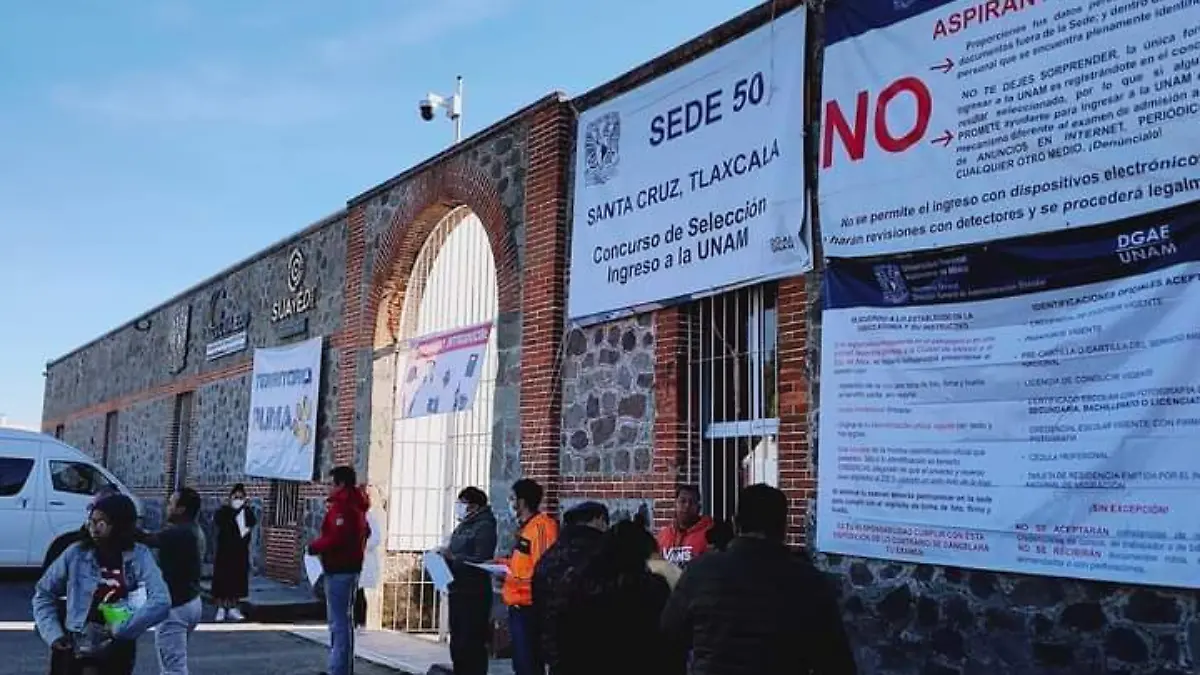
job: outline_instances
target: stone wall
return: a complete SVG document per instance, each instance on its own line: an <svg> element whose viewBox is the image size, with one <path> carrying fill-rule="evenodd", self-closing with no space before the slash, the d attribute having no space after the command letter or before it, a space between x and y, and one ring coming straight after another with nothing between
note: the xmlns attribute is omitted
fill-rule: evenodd
<svg viewBox="0 0 1200 675"><path fill-rule="evenodd" d="M655 346L652 314L644 315L616 322L574 329L567 334L562 375L563 417L561 435L562 450L561 471L563 476L619 476L649 472L651 467L653 451L652 440L654 422Z"/></svg>
<svg viewBox="0 0 1200 675"><path fill-rule="evenodd" d="M612 498L590 498L572 497L563 499L561 503L562 511L564 512L581 503L588 501L600 502L609 508L610 522L615 523L619 521L632 519L643 506L646 510L649 524L654 522L654 499Z"/></svg>
<svg viewBox="0 0 1200 675"><path fill-rule="evenodd" d="M141 492L155 489L161 491L167 489L166 454L174 413L173 398L163 398L134 404L119 413L115 448L110 448L108 468L131 489ZM103 420L100 427L103 434Z"/></svg>
<svg viewBox="0 0 1200 675"><path fill-rule="evenodd" d="M202 522L211 531L211 519L233 482L255 483L243 475L253 350L319 335L329 336L323 360L317 424L317 470L326 475L331 465L334 426L332 420L338 389L337 335L342 324L346 250L346 222L338 216L147 313L141 326L126 325L48 366L43 428L63 424L63 440L98 459L102 458L106 414L117 412L116 440L108 452L108 468L144 500L146 526L152 529L162 526L169 478L168 455L175 427L175 396L185 392L194 392L186 482L204 495ZM272 304L289 294L287 278L289 256L297 247L306 257L305 287L316 287L315 307L307 313L308 333L284 338L270 318ZM235 314L249 311L248 349L211 362L205 358L206 345L214 338L208 327L216 292L217 311ZM172 320L182 311L190 312L182 369L170 343ZM257 572L265 568L265 547L260 527L252 540L252 565ZM266 486L251 486L253 508L263 515Z"/></svg>
<svg viewBox="0 0 1200 675"><path fill-rule="evenodd" d="M819 566L831 574L840 591L844 619L855 646L861 673L964 675L1060 675L1066 673L1120 673L1130 675L1181 675L1195 672L1200 663L1200 610L1195 593L1163 589L897 563L820 554L815 557Z"/></svg>
<svg viewBox="0 0 1200 675"><path fill-rule="evenodd" d="M150 392L160 391L203 375L218 375L232 365L247 360L253 349L215 361L205 360L205 348L211 338L206 331L213 292L224 289L226 299L218 305L227 312L250 312L249 345L255 347L277 345L276 328L269 320L272 303L287 293L286 274L289 252L298 245L307 256L306 285L317 286L316 307L308 313L311 335L332 333L340 327L345 266L345 222L337 218L296 241L285 244L146 314L144 331L130 323L48 365L43 417L47 427L92 408L126 407L131 399L150 398ZM191 305L185 366L179 373L172 373L170 340L173 314L184 304ZM72 434L73 419L67 419L67 434ZM100 435L94 439L99 447Z"/></svg>

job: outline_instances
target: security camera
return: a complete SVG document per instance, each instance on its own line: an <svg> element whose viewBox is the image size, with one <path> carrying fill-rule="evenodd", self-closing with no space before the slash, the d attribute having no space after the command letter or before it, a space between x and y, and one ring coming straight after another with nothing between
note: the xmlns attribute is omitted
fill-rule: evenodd
<svg viewBox="0 0 1200 675"><path fill-rule="evenodd" d="M432 121L435 117L436 109L443 106L445 102L444 98L438 95L430 93L419 102L419 108L422 119L426 121Z"/></svg>
<svg viewBox="0 0 1200 675"><path fill-rule="evenodd" d="M433 102L427 98L421 100L419 103L419 107L421 118L426 121L432 121L435 116L435 106Z"/></svg>

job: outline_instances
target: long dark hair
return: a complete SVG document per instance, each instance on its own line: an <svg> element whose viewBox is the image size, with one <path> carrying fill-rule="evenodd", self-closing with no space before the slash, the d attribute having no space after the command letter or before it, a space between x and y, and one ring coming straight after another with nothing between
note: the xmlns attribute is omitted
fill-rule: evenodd
<svg viewBox="0 0 1200 675"><path fill-rule="evenodd" d="M118 493L101 499L94 504L89 513L89 519L92 512L98 511L104 514L109 522L111 530L108 539L111 545L106 549L118 551L129 551L133 549L137 541L137 509L130 497ZM88 536L83 537L80 542L81 549L98 549L98 543L90 534L90 528L87 528Z"/></svg>
<svg viewBox="0 0 1200 675"><path fill-rule="evenodd" d="M643 513L639 513L631 520L623 520L617 523L607 532L602 546L591 562L590 571L598 579L605 579L619 584L626 580L639 577L647 572L646 564L657 548L656 541L647 528L646 517Z"/></svg>

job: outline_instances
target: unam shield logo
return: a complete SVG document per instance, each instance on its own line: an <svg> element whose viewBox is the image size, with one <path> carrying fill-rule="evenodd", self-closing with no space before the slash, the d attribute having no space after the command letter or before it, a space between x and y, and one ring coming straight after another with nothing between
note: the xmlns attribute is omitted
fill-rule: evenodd
<svg viewBox="0 0 1200 675"><path fill-rule="evenodd" d="M881 264L874 267L875 277L881 288L883 300L890 304L901 304L909 300L909 293L903 278L902 271L898 265L890 264Z"/></svg>
<svg viewBox="0 0 1200 675"><path fill-rule="evenodd" d="M584 146L585 156L585 180L588 185L602 185L616 175L620 159L619 151L621 127L620 114L614 111L606 113L588 123L585 132Z"/></svg>

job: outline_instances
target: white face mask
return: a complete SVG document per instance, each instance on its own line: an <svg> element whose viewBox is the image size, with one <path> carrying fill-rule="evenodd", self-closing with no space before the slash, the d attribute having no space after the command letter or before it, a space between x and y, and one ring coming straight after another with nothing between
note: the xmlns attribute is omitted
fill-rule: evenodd
<svg viewBox="0 0 1200 675"><path fill-rule="evenodd" d="M464 520L468 514L468 505L463 502L456 502L454 506L455 517L460 521Z"/></svg>
<svg viewBox="0 0 1200 675"><path fill-rule="evenodd" d="M239 510L244 506L245 502L243 499L233 499L231 502L232 509Z"/></svg>

